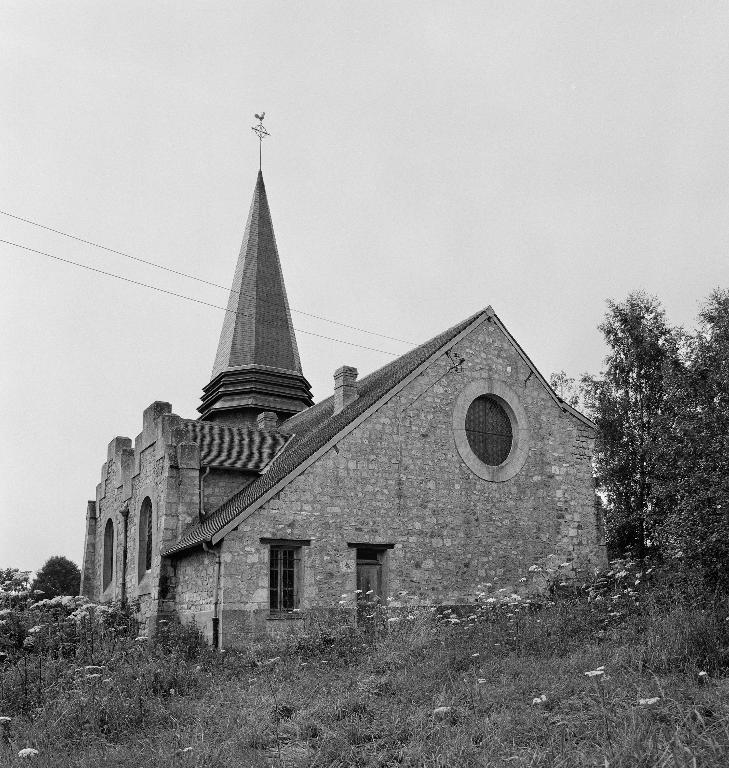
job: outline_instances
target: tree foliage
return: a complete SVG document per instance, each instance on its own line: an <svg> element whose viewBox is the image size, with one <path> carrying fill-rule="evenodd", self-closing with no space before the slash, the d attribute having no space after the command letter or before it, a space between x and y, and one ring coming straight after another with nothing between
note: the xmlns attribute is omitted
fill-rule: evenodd
<svg viewBox="0 0 729 768"><path fill-rule="evenodd" d="M606 527L608 548L615 554L631 552L643 560L648 548L655 543L656 529L663 515L655 493L656 463L655 449L660 422L667 396L665 381L666 372L677 364L677 334L667 323L660 301L641 292L633 292L621 303L609 301L605 318L599 327L609 348L604 371L600 377L583 377L583 394L586 406L599 428L596 446L596 471L598 484L606 498Z"/></svg>
<svg viewBox="0 0 729 768"><path fill-rule="evenodd" d="M670 395L661 425L660 439L656 447L656 458L659 474L656 490L659 502L667 511L660 533L664 549L673 554L679 553L692 565L699 566L706 580L716 586L729 587L729 291L716 290L710 295L699 314L699 327L695 333L684 337L682 348L683 365L674 367L666 378L666 387Z"/></svg>
<svg viewBox="0 0 729 768"><path fill-rule="evenodd" d="M31 586L32 591L38 590L43 592L43 598L49 598L65 595L79 595L81 574L77 565L65 557L61 556L55 556L48 559L36 575Z"/></svg>

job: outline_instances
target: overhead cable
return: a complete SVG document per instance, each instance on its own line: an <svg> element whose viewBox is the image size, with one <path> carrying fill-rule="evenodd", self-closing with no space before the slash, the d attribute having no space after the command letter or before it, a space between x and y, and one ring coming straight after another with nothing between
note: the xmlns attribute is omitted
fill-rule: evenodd
<svg viewBox="0 0 729 768"><path fill-rule="evenodd" d="M7 216L14 219L74 240L155 268L223 290L230 291L227 287L197 276L145 259L57 229L1 209L0 214ZM292 312L367 334L414 346L413 342L373 331L298 309L290 308Z"/></svg>
<svg viewBox="0 0 729 768"><path fill-rule="evenodd" d="M60 262L78 267L152 290L237 315L244 315L245 313L235 311L219 305L136 280L124 276L67 259L44 251L39 250L8 240L0 239L0 242L14 247L45 256ZM382 353L395 357L399 354L376 348L301 329L293 328L295 332L367 350Z"/></svg>

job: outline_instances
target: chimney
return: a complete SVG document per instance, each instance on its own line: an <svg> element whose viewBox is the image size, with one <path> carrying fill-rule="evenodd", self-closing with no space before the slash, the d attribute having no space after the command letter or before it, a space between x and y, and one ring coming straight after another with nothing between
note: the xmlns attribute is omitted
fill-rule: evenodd
<svg viewBox="0 0 729 768"><path fill-rule="evenodd" d="M271 411L265 411L258 414L257 419L257 429L268 432L273 432L277 431L279 421L277 415Z"/></svg>
<svg viewBox="0 0 729 768"><path fill-rule="evenodd" d="M356 382L358 374L357 369L349 366L342 366L334 372L334 414L341 412L346 406L358 397Z"/></svg>

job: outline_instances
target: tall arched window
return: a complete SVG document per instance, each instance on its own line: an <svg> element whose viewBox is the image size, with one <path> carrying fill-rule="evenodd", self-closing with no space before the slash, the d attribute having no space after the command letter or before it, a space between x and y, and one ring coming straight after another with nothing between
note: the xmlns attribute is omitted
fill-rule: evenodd
<svg viewBox="0 0 729 768"><path fill-rule="evenodd" d="M112 520L108 518L104 532L103 559L103 590L106 590L112 582L113 574L114 552L114 528Z"/></svg>
<svg viewBox="0 0 729 768"><path fill-rule="evenodd" d="M151 569L152 563L153 531L153 519L151 498L145 497L140 510L138 526L138 580L141 581L147 571Z"/></svg>

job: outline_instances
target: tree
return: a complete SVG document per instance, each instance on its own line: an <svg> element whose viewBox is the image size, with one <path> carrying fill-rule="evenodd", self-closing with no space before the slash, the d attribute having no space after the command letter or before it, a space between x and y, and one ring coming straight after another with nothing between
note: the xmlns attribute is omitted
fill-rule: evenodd
<svg viewBox="0 0 729 768"><path fill-rule="evenodd" d="M667 370L678 365L677 333L667 325L664 312L658 300L641 292L632 292L622 303L608 302L608 311L599 327L609 348L605 369L600 378L585 376L582 382L586 407L598 427L595 458L598 487L604 493L606 504L606 532L608 547L615 554L633 553L642 561L649 547L656 545L656 527L662 516L654 491L655 473L654 446L658 431L658 425L666 399L665 375Z"/></svg>
<svg viewBox="0 0 729 768"><path fill-rule="evenodd" d="M660 504L668 511L660 531L667 550L681 554L692 567L698 567L706 582L716 587L729 588L729 291L716 290L709 297L699 313L699 327L694 334L685 336L683 346L684 365L673 369L667 381L670 396L662 419L661 438L656 448L657 465L659 469L656 489Z"/></svg>
<svg viewBox="0 0 729 768"><path fill-rule="evenodd" d="M0 568L0 609L10 605L20 596L26 595L29 587L29 578L30 572L26 571L22 571L17 568L10 567L6 568Z"/></svg>
<svg viewBox="0 0 729 768"><path fill-rule="evenodd" d="M40 590L44 593L41 597L48 598L63 595L79 595L81 574L78 566L64 556L55 556L48 559L36 575L31 586L31 591Z"/></svg>
<svg viewBox="0 0 729 768"><path fill-rule="evenodd" d="M569 405L575 408L579 408L581 400L581 394L580 383L573 378L568 376L563 369L562 371L552 373L549 378L550 385L561 399Z"/></svg>

